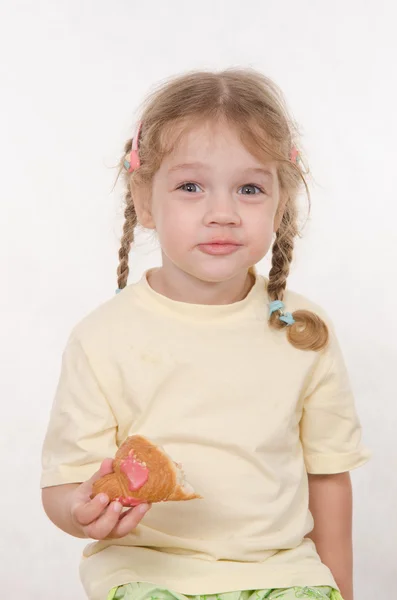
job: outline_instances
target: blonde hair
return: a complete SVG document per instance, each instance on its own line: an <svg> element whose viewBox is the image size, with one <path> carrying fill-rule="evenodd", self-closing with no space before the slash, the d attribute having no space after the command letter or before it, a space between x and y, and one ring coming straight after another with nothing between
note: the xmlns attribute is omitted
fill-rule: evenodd
<svg viewBox="0 0 397 600"><path fill-rule="evenodd" d="M198 71L186 74L167 81L151 94L145 103L141 117L142 127L139 139L139 150L140 166L132 175L123 169L124 158L131 151L132 140L127 140L120 166L126 185L123 233L119 252L118 281L119 290L126 286L129 272L128 259L135 229L138 223L132 195L132 185L137 186L150 184L165 155L170 152L186 129L199 123L221 118L240 132L242 143L256 156L263 159L267 157L276 160L283 207L283 213L272 249L272 262L267 290L270 301L283 300L293 254L295 236L299 234L298 221L297 198L303 184L310 200L308 187L301 164L291 161L291 148L298 148L297 131L287 110L282 93L272 80L251 69L229 69L219 72ZM280 312L273 313L268 322L273 329L286 329L289 342L298 349L318 351L326 346L328 341L328 330L324 321L314 313L306 310L298 310L293 313L295 323L289 326L280 319Z"/></svg>

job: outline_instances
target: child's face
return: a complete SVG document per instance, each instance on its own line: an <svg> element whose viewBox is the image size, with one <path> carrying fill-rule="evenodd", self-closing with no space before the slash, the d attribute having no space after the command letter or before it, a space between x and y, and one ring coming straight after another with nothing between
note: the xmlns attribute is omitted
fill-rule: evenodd
<svg viewBox="0 0 397 600"><path fill-rule="evenodd" d="M156 229L162 250L164 268L175 267L202 281L215 282L226 281L241 274L264 257L270 248L276 215L280 200L280 191L275 163L261 164L242 144L234 130L224 125L207 124L199 126L185 135L172 153L164 159L153 180L150 210L143 225Z"/></svg>

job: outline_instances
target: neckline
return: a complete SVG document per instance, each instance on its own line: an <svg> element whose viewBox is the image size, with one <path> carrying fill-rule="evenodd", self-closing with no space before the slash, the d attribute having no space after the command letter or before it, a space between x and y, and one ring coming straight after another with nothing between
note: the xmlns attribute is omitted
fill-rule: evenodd
<svg viewBox="0 0 397 600"><path fill-rule="evenodd" d="M245 315L252 314L256 315L259 307L266 312L268 303L267 292L267 280L256 272L255 275L255 282L244 299L230 304L218 304L214 305L189 303L181 301L174 300L154 290L150 285L148 279L148 275L155 269L148 269L144 273L140 281L134 286L144 301L146 305L150 306L158 311L186 318L209 320L227 318L239 318Z"/></svg>

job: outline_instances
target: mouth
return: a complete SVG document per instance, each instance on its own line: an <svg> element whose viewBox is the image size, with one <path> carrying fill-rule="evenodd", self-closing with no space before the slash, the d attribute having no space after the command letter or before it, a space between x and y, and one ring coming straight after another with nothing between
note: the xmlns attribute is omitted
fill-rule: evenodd
<svg viewBox="0 0 397 600"><path fill-rule="evenodd" d="M243 245L233 241L227 240L215 240L208 243L199 244L198 247L203 253L213 255L226 255L231 254L239 250Z"/></svg>

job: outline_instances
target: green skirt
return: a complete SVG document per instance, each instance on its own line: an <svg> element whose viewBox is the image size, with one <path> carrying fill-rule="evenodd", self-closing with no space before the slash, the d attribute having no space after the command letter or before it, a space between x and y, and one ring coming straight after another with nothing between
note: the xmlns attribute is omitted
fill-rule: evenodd
<svg viewBox="0 0 397 600"><path fill-rule="evenodd" d="M114 588L109 594L107 600L280 600L293 600L300 599L323 600L343 600L339 592L329 587L296 587L285 589L259 590L249 591L231 592L211 595L191 596L182 595L154 585L145 583L131 583Z"/></svg>

